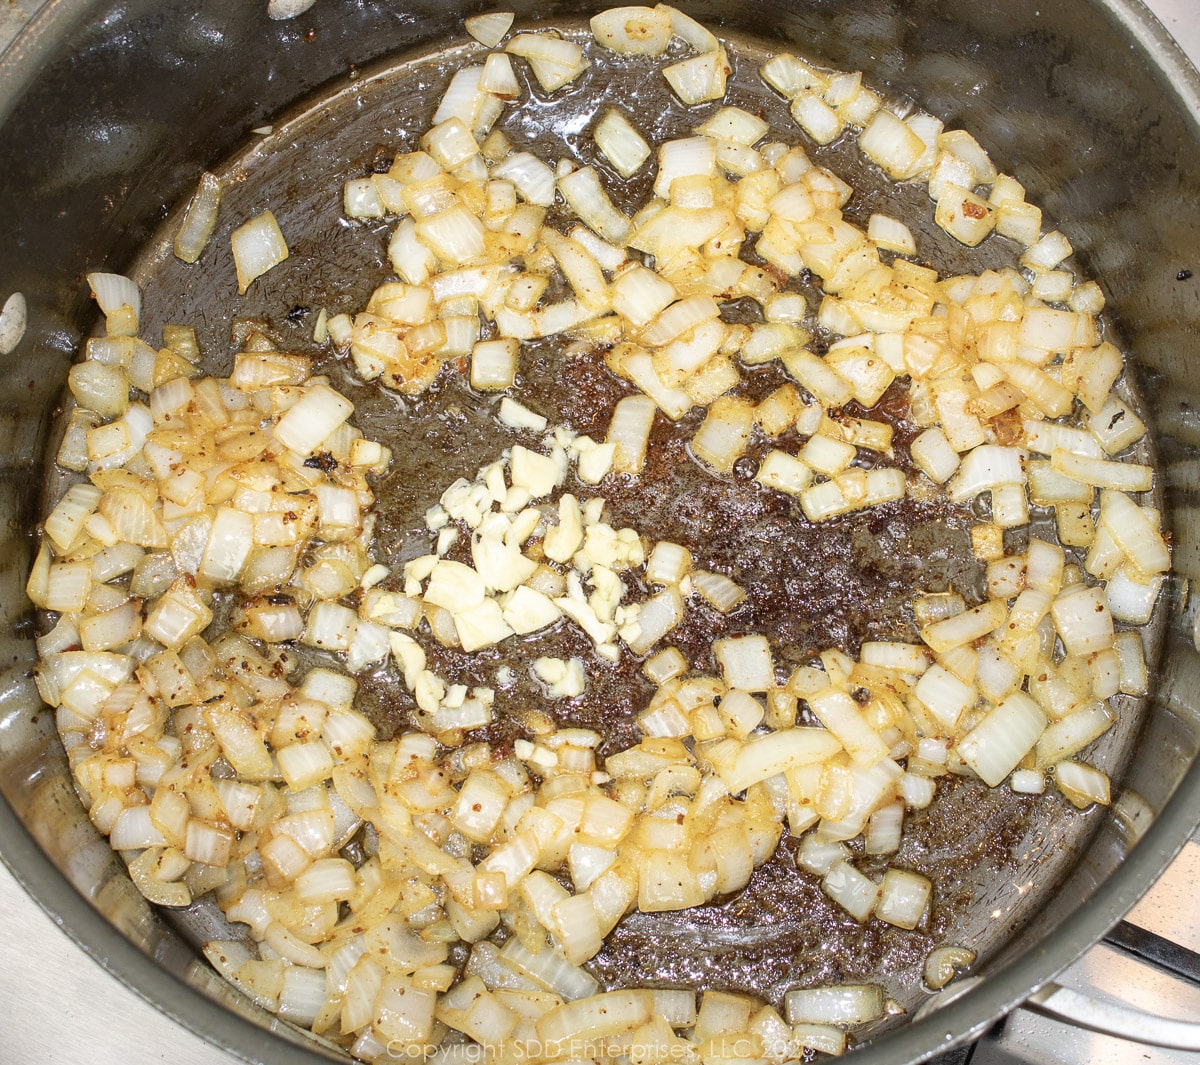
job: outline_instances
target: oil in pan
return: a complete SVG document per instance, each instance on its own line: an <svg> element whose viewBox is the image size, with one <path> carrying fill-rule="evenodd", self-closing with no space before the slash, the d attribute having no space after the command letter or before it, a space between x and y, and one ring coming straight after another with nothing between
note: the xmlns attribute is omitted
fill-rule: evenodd
<svg viewBox="0 0 1200 1065"><path fill-rule="evenodd" d="M223 191L218 229L198 266L183 265L169 253L179 217L170 218L132 273L144 293L141 334L154 337L170 322L195 326L207 374L228 375L240 339L255 331L286 351L305 354L354 405L357 427L392 450L392 464L376 481L377 513L373 559L395 573L430 548L424 515L456 479L468 479L514 443L513 431L496 420L497 397L472 391L462 370L447 365L427 391L410 397L361 382L344 353L312 339L318 315L356 314L392 272L386 251L392 222L346 220L340 195L344 181L386 171L396 154L416 150L452 74L483 54L471 43L366 70L275 125L217 171ZM790 988L879 981L902 1010L911 1013L923 999L922 964L939 943L964 943L985 957L1034 912L1096 827L1096 816L1066 811L1058 795L1023 795L952 775L942 778L933 805L908 813L898 853L864 855L861 837L849 843L857 868L876 879L891 865L922 873L936 884L932 906L914 932L849 916L794 859L797 841L788 835L743 890L695 909L631 914L619 923L588 967L604 988L643 986L739 991L779 1005ZM657 415L644 468L637 476L611 475L596 487L569 476L563 488L581 497L603 494L609 523L687 547L697 568L730 574L748 594L730 613L691 608L669 638L696 672L716 673L713 640L748 633L768 634L779 671L813 664L828 647L856 657L865 641L916 641L913 594L956 591L970 607L987 599L985 564L973 552L971 530L988 512L931 492L819 522L809 521L795 497L765 488L754 478L771 448L802 444L794 428L773 441L757 434L728 474L713 473L688 447L705 415L697 408L675 421ZM584 44L591 66L566 87L547 95L518 63L523 94L496 123L518 149L599 169L617 207L632 216L652 197L653 164L623 181L597 149L590 131L613 102L634 116L650 145L684 136L719 105L740 107L770 123L767 138L798 145L855 188L844 217L862 228L875 211L901 218L917 232L922 258L943 276L1014 266L1020 249L999 237L968 250L936 226L924 186L890 183L859 153L853 135L816 148L799 133L783 100L758 75L771 53L753 39L724 39L732 69L724 99L710 108L681 107L652 61L605 52L580 27L557 23L566 38ZM469 736L503 753L530 736L531 715L549 715L559 727L596 730L602 756L628 748L640 739L635 717L655 693L638 657L624 651L615 662L600 660L579 628L561 626L470 655L420 635L431 670L460 684L497 686L497 720ZM606 368L603 344L554 337L522 343L515 395L552 424L602 440L616 402L633 389ZM269 207L287 236L290 257L237 297L229 236L234 227ZM855 463L866 470L885 460L917 479L909 447L923 427L912 415L908 383L898 378L871 409L848 403L837 415L878 419L893 428L890 456L859 448ZM385 739L410 729L416 705L396 663L360 675L358 705ZM570 700L548 701L529 666L542 656L587 662L587 690ZM1137 734L1136 701L1119 696L1120 718L1092 756L1115 775ZM214 902L202 900L174 918L192 939L235 938ZM758 403L792 378L777 361L742 368L737 394ZM808 272L786 284L807 299L814 354L824 355L835 336L815 323L823 289ZM1054 540L1054 512L1034 506L1029 525L1004 534L1008 553L1019 553L1029 535ZM751 324L763 318L754 300L725 301L724 320ZM329 657L300 646L293 656L300 670L330 663ZM560 202L545 224L564 228L574 220ZM219 620L235 596L217 592L214 608ZM636 576L625 577L629 590L642 597L650 590ZM818 723L802 702L799 724ZM471 561L461 543L446 556ZM346 853L362 857L361 838Z"/></svg>

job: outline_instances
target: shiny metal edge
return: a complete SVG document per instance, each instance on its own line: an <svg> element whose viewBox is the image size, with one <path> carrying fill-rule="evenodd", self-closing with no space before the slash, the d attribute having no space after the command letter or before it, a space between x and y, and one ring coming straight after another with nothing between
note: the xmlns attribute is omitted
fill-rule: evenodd
<svg viewBox="0 0 1200 1065"><path fill-rule="evenodd" d="M1012 962L935 1013L891 1032L879 1043L862 1046L853 1053L857 1065L913 1065L978 1037L995 1019L1018 1007L1088 950L1128 912L1148 886L1161 875L1200 825L1200 767L1194 766L1119 870L1098 888L1091 899L1058 927L1051 949L1043 949ZM0 794L0 837L6 841L0 859L35 902L90 959L139 997L200 1038L250 1065L319 1065L338 1060L318 1049L288 1042L218 1004L162 968L104 920L43 853L5 799ZM1096 0L1098 9L1138 48L1191 131L1200 139L1200 74L1165 28L1140 0ZM0 124L5 120L32 75L51 53L57 40L85 18L86 6L66 0L47 0L0 56L9 76L0 80Z"/></svg>

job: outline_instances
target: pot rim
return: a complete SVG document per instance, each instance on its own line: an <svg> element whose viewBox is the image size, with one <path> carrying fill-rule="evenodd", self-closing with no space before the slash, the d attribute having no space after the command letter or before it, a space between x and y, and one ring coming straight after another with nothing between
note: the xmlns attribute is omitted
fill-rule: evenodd
<svg viewBox="0 0 1200 1065"><path fill-rule="evenodd" d="M854 1061L863 1065L911 1065L976 1037L1052 979L1104 936L1165 870L1200 825L1200 767L1195 762L1174 793L1117 870L1036 949L1018 957L930 1015L887 1032L883 1037L854 1051ZM177 1024L237 1059L256 1065L317 1065L338 1059L314 1045L287 1039L235 1012L162 967L107 921L45 854L6 799L0 793L0 858L20 885L80 950L119 982ZM1140 0L1091 0L1094 5L1139 52L1194 138L1200 142L1200 74L1165 28ZM87 5L71 0L47 0L0 55L0 125L5 121L31 78L50 56L58 41L84 20Z"/></svg>

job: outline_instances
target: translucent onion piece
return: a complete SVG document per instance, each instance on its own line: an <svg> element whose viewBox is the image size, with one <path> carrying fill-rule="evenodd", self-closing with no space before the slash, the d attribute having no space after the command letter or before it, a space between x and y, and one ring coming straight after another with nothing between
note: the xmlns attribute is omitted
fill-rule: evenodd
<svg viewBox="0 0 1200 1065"><path fill-rule="evenodd" d="M470 35L487 48L496 48L512 26L515 15L511 12L491 12L464 19L464 27Z"/></svg>
<svg viewBox="0 0 1200 1065"><path fill-rule="evenodd" d="M267 7L268 17L274 20L287 20L298 16L309 10L317 0L268 0Z"/></svg>
<svg viewBox="0 0 1200 1065"><path fill-rule="evenodd" d="M788 1021L792 1024L830 1024L848 1026L869 1023L883 1015L883 990L876 985L846 985L805 989L788 992L785 998Z"/></svg>
<svg viewBox="0 0 1200 1065"><path fill-rule="evenodd" d="M237 275L239 295L244 295L253 281L287 259L289 254L286 242L273 213L268 209L235 230L231 236L233 254Z"/></svg>
<svg viewBox="0 0 1200 1065"><path fill-rule="evenodd" d="M672 35L672 22L670 14L664 10L641 7L610 8L593 17L590 23L591 30L598 43L619 54L660 55L665 51Z"/></svg>
<svg viewBox="0 0 1200 1065"><path fill-rule="evenodd" d="M22 293L14 292L7 298L0 313L0 355L6 355L13 351L24 336L27 320L27 312L26 299Z"/></svg>
<svg viewBox="0 0 1200 1065"><path fill-rule="evenodd" d="M946 945L932 950L926 959L923 970L924 979L927 986L935 990L939 990L947 985L957 974L962 969L972 964L975 960L975 952L964 947L952 945Z"/></svg>
<svg viewBox="0 0 1200 1065"><path fill-rule="evenodd" d="M124 308L130 308L135 324L140 317L141 305L141 294L135 283L125 276L111 273L96 272L86 275L93 297L106 315L118 313Z"/></svg>
<svg viewBox="0 0 1200 1065"><path fill-rule="evenodd" d="M206 172L202 175L197 189L186 209L183 220L176 235L173 247L175 256L185 263L196 263L215 231L220 201L221 190L219 181L215 175Z"/></svg>

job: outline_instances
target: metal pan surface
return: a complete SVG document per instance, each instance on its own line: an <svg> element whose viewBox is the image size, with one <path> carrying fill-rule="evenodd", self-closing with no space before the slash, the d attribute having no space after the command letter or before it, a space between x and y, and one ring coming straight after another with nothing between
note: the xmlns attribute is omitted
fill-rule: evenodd
<svg viewBox="0 0 1200 1065"><path fill-rule="evenodd" d="M1116 892L1105 918L1135 896L1134 876L1150 877L1194 811L1178 805L1154 820L1143 843L1115 878L1093 872L1142 830L1138 810L1160 806L1196 747L1185 712L1187 691L1172 684L1173 668L1186 668L1191 651L1169 632L1163 678L1144 725L1132 706L1106 741L1101 763L1134 779L1166 754L1169 771L1157 791L1132 789L1115 810L1062 819L1057 800L1000 795L962 782L939 799L937 817L918 818L899 861L936 877L943 894L927 936L867 933L835 909L780 851L741 897L697 913L642 915L625 921L596 963L597 972L612 982L698 983L775 997L788 984L869 978L883 969L897 978L888 988L910 1011L918 1005L920 957L936 941L967 942L979 948L988 978L958 1003L864 1050L910 1060L978 1027L1043 980L1103 929L1095 901ZM753 608L729 619L730 631L771 631L797 660L834 643L852 652L864 638L903 638L910 628L901 604L915 580L927 588L977 589L981 577L965 536L970 513L911 503L886 516L840 521L836 530L809 528L784 504L766 498L744 477L716 483L685 456L682 434L659 425L654 446L662 458L611 504L651 536L684 537L706 564L739 563L752 590ZM386 271L382 235L347 230L331 190L370 167L380 144L399 151L427 124L447 70L462 62L462 48L413 52L364 67L276 123L275 133L228 157L229 219L271 203L286 229L305 233L288 264L261 282L235 313L258 321L289 347L303 351L309 331L286 314L298 306L358 306ZM355 399L362 428L395 444L414 441L382 487L386 515L379 537L389 562L404 561L408 531L446 483L475 469L502 442L487 411L453 379L418 401L401 401L343 378L336 383ZM920 18L958 36L995 42L996 26L972 26L938 6L870 15L839 5L805 11L785 34L825 23L817 55L845 64L844 49L899 33L912 58L906 66L884 48L877 79L908 78L894 88L916 96L922 80L907 67L935 67L931 83L947 92L979 58L955 52L956 40L929 34L925 52L902 32L905 18ZM134 268L146 285L148 330L184 314L197 325L217 373L229 348L230 299L212 280L233 275L222 230L204 275L189 272L169 258L151 212L131 231L108 230L118 254L146 248ZM601 429L618 386L589 355L549 345L529 364L524 385L536 409L581 431ZM623 747L641 682L633 668L614 672L569 722L598 727ZM13 778L14 806L44 828L48 804L69 808L69 797L46 769L45 748L25 757L26 779ZM739 46L732 101L757 109L783 110L753 78L763 40L731 28L724 35ZM632 95L668 136L688 123L616 64L594 75L608 80L597 96ZM377 722L384 729L401 724L408 708L383 675L366 685ZM1064 208L1095 190L1055 186L1055 163L1039 158L1024 163ZM92 895L129 919L135 908L96 861ZM1156 308L1137 303L1136 293L1111 326L1122 339L1139 333ZM232 1022L231 1049L270 1061L271 1045ZM212 1006L172 989L170 1009L192 1027ZM1111 258L1125 217L1114 210L1089 257ZM1152 392L1147 413L1168 428L1187 427L1182 414ZM969 129L1000 121L1001 111L982 90L978 113L958 116ZM105 931L86 925L115 964L142 964ZM1051 28L1042 42L1035 32L1003 38L1012 49L1040 42L1049 60L1060 43ZM135 171L109 176L126 184L124 210L142 194ZM1080 142L1094 141L1096 116L1075 114ZM913 196L890 208L909 217L929 210ZM906 193L876 187L864 210ZM206 924L182 921L183 940L205 937ZM518 133L535 140L556 135L534 121ZM903 395L884 398L894 409L903 447ZM1042 939L1063 906L1074 911L1055 935ZM711 632L684 633L700 657ZM178 942L173 931L155 926L148 941ZM1162 450L1169 469L1178 433L1168 433ZM1096 891L1090 905L1076 909L1082 889ZM948 269L960 252L943 238ZM846 175L851 154L829 164ZM1136 268L1117 263L1116 284ZM753 388L777 384L765 370ZM1128 873L1139 854L1145 859L1141 874ZM61 194L50 179L45 201ZM1177 586L1175 610L1188 604ZM101 40L94 54L112 60Z"/></svg>

